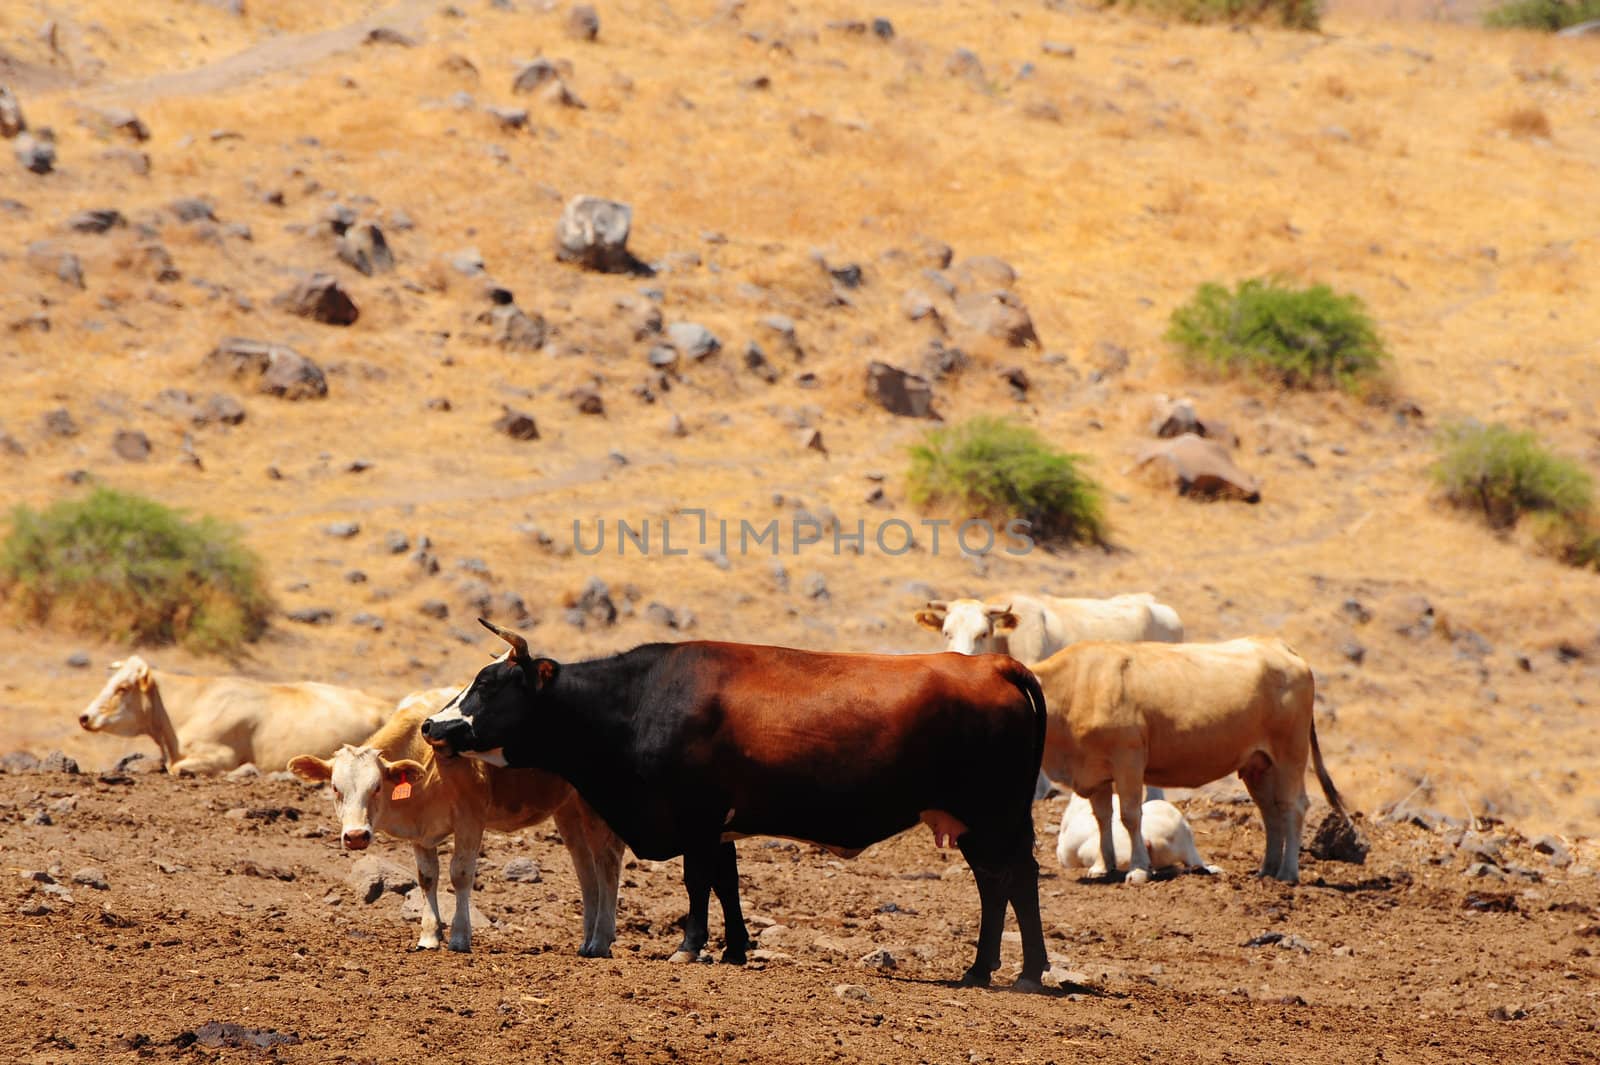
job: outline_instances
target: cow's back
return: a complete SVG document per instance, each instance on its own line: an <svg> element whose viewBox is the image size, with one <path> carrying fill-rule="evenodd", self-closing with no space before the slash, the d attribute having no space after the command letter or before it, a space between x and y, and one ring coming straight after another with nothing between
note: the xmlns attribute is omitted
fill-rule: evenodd
<svg viewBox="0 0 1600 1065"><path fill-rule="evenodd" d="M997 805L1027 809L1038 763L1043 722L1020 681L1028 671L1007 656L826 654L752 645L694 642L674 646L653 668L634 713L635 746L630 764L618 768L622 778L637 780L646 794L670 796L684 825L712 815L732 834L786 835L843 848L861 848L913 825L924 810L945 810L968 824L994 818ZM680 826L664 820L632 831L670 836ZM606 799L579 788L604 817L614 820ZM657 838L651 842L677 847L682 841Z"/></svg>
<svg viewBox="0 0 1600 1065"><path fill-rule="evenodd" d="M358 690L317 683L258 684L250 696L235 699L229 716L249 715L247 723L252 736L250 757L263 769L281 769L287 760L299 754L313 753L326 758L344 744L359 744L382 725L393 705L389 701Z"/></svg>

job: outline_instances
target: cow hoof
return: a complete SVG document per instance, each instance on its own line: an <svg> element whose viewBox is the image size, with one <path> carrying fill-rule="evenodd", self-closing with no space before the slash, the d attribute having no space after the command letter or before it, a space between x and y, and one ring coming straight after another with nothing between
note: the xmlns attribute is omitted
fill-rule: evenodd
<svg viewBox="0 0 1600 1065"><path fill-rule="evenodd" d="M698 952L683 949L679 949L672 954L668 959L669 964L689 964L698 961Z"/></svg>
<svg viewBox="0 0 1600 1065"><path fill-rule="evenodd" d="M440 943L436 940L429 942L418 942L413 949L416 951L436 951L439 947Z"/></svg>
<svg viewBox="0 0 1600 1065"><path fill-rule="evenodd" d="M1220 866L1212 865L1205 865L1201 867L1201 871L1208 875L1219 876L1224 874L1224 870Z"/></svg>
<svg viewBox="0 0 1600 1065"><path fill-rule="evenodd" d="M471 948L470 941L459 941L452 939L449 944L449 950L458 953L471 953Z"/></svg>
<svg viewBox="0 0 1600 1065"><path fill-rule="evenodd" d="M1125 882L1129 884L1142 884L1148 882L1150 875L1148 871L1143 869L1130 869L1126 876Z"/></svg>
<svg viewBox="0 0 1600 1065"><path fill-rule="evenodd" d="M743 966L747 961L746 949L742 948L736 950L730 947L724 951L721 957L721 962L726 964Z"/></svg>
<svg viewBox="0 0 1600 1065"><path fill-rule="evenodd" d="M605 946L597 946L585 945L580 948L579 952L580 957L589 958L608 958L612 957L609 945Z"/></svg>
<svg viewBox="0 0 1600 1065"><path fill-rule="evenodd" d="M968 987L988 987L991 982L991 975L986 966L975 965L965 972L959 982L959 986Z"/></svg>
<svg viewBox="0 0 1600 1065"><path fill-rule="evenodd" d="M1011 990L1022 993L1035 994L1042 994L1046 990L1040 979L1023 977L1018 977L1012 985Z"/></svg>

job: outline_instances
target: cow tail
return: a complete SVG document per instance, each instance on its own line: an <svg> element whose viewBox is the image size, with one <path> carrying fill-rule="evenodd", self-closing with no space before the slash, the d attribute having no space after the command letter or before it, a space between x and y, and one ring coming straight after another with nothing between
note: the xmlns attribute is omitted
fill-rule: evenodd
<svg viewBox="0 0 1600 1065"><path fill-rule="evenodd" d="M1332 808L1347 820L1350 819L1342 800L1325 766L1313 720L1310 729L1310 741L1315 773L1325 796Z"/></svg>
<svg viewBox="0 0 1600 1065"><path fill-rule="evenodd" d="M1016 663L1014 668L1008 675L1008 679L1021 691L1025 694L1035 714L1035 756L1033 760L1033 768L1036 775L1042 765L1042 759L1044 754L1048 719L1045 698L1040 684L1034 673L1021 663Z"/></svg>

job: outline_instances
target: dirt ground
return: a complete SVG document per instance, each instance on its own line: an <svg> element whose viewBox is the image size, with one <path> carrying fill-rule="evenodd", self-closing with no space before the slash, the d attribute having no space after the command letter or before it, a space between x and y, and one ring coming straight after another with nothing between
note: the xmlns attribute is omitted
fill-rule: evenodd
<svg viewBox="0 0 1600 1065"><path fill-rule="evenodd" d="M34 1063L116 1060L448 1061L1007 1062L1384 1062L1593 1061L1600 1057L1600 914L1591 855L1544 856L1501 827L1507 876L1471 876L1450 835L1411 824L1365 824L1373 850L1364 867L1307 860L1299 888L1250 877L1262 840L1253 808L1223 795L1186 800L1201 851L1226 873L1169 877L1144 886L1084 882L1054 864L1059 798L1037 804L1045 923L1054 965L1045 996L1005 991L1021 953L1010 935L995 990L956 988L976 937L976 891L959 858L937 850L919 829L846 862L797 843L753 840L740 843L743 898L765 955L745 968L668 965L683 905L678 863L627 862L614 959L577 958L581 913L573 870L551 825L488 840L474 899L483 914L472 955L411 952L417 933L394 892L369 905L346 880L354 858L340 852L328 796L297 783L270 779L177 781L157 772L70 775L35 771L0 775L0 848L7 878L0 922L1 1043L11 1061ZM508 883L502 867L524 855L540 864L540 882ZM382 840L370 852L412 871L409 847ZM859 960L880 947L893 956L893 968L869 968ZM102 890L73 880L91 865L109 886ZM267 1049L230 1044L253 1033ZM59 890L31 877L38 870L62 882Z"/></svg>

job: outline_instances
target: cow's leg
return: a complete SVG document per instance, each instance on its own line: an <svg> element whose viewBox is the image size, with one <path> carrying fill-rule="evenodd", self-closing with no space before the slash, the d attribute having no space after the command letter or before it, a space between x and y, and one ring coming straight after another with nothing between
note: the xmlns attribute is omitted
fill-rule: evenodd
<svg viewBox="0 0 1600 1065"><path fill-rule="evenodd" d="M719 842L708 847L687 851L684 855L683 881L689 900L689 911L685 921L684 937L676 951L669 960L674 963L696 962L709 937L708 921L709 901L715 877Z"/></svg>
<svg viewBox="0 0 1600 1065"><path fill-rule="evenodd" d="M999 967L1001 942L1006 904L1008 897L1004 873L996 870L991 856L980 848L970 831L958 838L957 842L973 873L980 897L980 926L976 957L972 965L963 975L960 982L964 986L989 986L991 973Z"/></svg>
<svg viewBox="0 0 1600 1065"><path fill-rule="evenodd" d="M1299 881L1299 853L1305 815L1309 802L1304 783L1305 775L1303 766L1296 772L1288 771L1281 763L1274 768L1277 772L1277 804L1281 827L1282 849L1276 876L1282 881L1293 884Z"/></svg>
<svg viewBox="0 0 1600 1065"><path fill-rule="evenodd" d="M1263 860L1257 875L1263 877L1276 877L1281 866L1284 846L1283 829L1277 802L1277 774L1274 767L1261 755L1256 755L1239 773L1260 812L1263 821L1266 839Z"/></svg>
<svg viewBox="0 0 1600 1065"><path fill-rule="evenodd" d="M456 825L450 865L451 884L455 897L448 948L457 952L471 952L471 928L470 909L472 888L481 847L482 825Z"/></svg>
<svg viewBox="0 0 1600 1065"><path fill-rule="evenodd" d="M739 892L736 849L734 842L720 843L713 883L723 913L725 930L725 949L721 960L725 963L739 965L746 964L749 936L742 914Z"/></svg>
<svg viewBox="0 0 1600 1065"><path fill-rule="evenodd" d="M1100 849L1099 862L1088 871L1091 878L1105 876L1119 868L1115 849L1113 803L1113 783L1108 780L1088 796L1099 829Z"/></svg>
<svg viewBox="0 0 1600 1065"><path fill-rule="evenodd" d="M205 776L227 772L240 765L239 753L230 747L212 742L184 742L180 740L180 750L183 756L167 767L168 774L175 776Z"/></svg>
<svg viewBox="0 0 1600 1065"><path fill-rule="evenodd" d="M415 844L413 848L418 872L418 882L423 892L425 904L421 917L421 930L417 946L418 950L434 950L438 948L443 924L440 912L437 893L439 873L439 861L437 845Z"/></svg>
<svg viewBox="0 0 1600 1065"><path fill-rule="evenodd" d="M603 947L596 947L594 931L599 909L599 890L597 881L595 857L589 836L589 826L574 796L554 811L554 819L573 864L581 888L583 920L583 936L579 951L581 957L609 956L609 942Z"/></svg>
<svg viewBox="0 0 1600 1065"><path fill-rule="evenodd" d="M591 927L591 957L611 957L611 947L615 940L620 874L622 869L624 844L598 816L591 811L588 815L590 822L590 847L593 863L597 902L595 919Z"/></svg>
<svg viewBox="0 0 1600 1065"><path fill-rule="evenodd" d="M1023 948L1022 969L1014 985L1017 990L1042 991L1041 977L1048 965L1048 956L1043 935L1038 893L1038 865L1032 854L1032 826L1029 822L1024 846L1020 847L1007 872L1008 897L1017 920Z"/></svg>
<svg viewBox="0 0 1600 1065"><path fill-rule="evenodd" d="M1121 822L1128 834L1130 843L1130 858L1126 882L1130 884L1144 883L1149 879L1151 868L1150 856L1142 832L1142 804L1144 800L1144 760L1139 760L1118 765L1115 770L1115 787L1120 806Z"/></svg>

